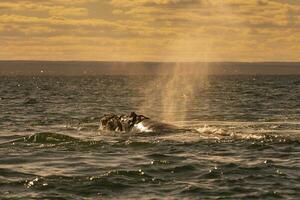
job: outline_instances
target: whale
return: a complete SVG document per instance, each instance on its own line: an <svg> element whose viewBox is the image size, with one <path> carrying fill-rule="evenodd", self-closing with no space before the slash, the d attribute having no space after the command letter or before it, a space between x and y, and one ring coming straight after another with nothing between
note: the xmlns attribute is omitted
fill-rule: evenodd
<svg viewBox="0 0 300 200"><path fill-rule="evenodd" d="M111 131L115 132L119 132L146 133L166 133L182 131L188 131L188 129L186 129L167 123L156 120L153 120L143 115L139 115L134 112L132 112L128 115L124 114L118 115L113 113L107 114L104 115L100 120L99 130Z"/></svg>

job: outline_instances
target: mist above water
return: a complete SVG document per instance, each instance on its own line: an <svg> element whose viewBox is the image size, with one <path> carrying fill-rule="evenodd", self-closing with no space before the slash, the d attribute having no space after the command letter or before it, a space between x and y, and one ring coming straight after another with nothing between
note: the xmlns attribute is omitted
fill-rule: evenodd
<svg viewBox="0 0 300 200"><path fill-rule="evenodd" d="M156 76L156 78L148 84L148 86L143 92L145 100L141 107L140 112L147 114L151 114L156 109L155 117L167 122L178 121L184 121L187 117L190 106L194 100L196 95L204 87L204 82L206 75L206 66L191 66L187 67L182 63L178 63L175 67L166 69L162 67L161 72L166 75Z"/></svg>
<svg viewBox="0 0 300 200"><path fill-rule="evenodd" d="M165 71L163 67L160 72L165 72L166 76L157 78L154 83L150 83L149 87L150 88L144 91L145 97L145 102L141 110L150 109L157 106L162 120L169 122L178 121L185 121L193 104L196 95L205 87L204 83L207 76L209 74L208 69L208 64L200 64L190 65L187 63L179 63L169 71ZM197 61L202 63L206 63L219 57L216 44L210 37L200 37L201 34L197 36L197 32L192 28L190 32L186 32L175 38L170 42L166 52L170 52L164 58L168 59L171 57L176 60L185 60L187 57L189 61ZM229 17L233 12L221 1L216 2L210 1L206 1L201 4L186 4L191 7L196 6L201 6L206 9L207 12L216 15L219 13L228 13ZM228 23L225 19L218 19L219 23L227 24ZM227 35L222 35L221 37L227 38Z"/></svg>

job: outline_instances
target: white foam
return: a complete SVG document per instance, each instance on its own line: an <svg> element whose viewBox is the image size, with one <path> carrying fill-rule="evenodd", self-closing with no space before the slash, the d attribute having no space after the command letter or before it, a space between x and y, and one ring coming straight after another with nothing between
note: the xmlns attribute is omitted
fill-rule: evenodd
<svg viewBox="0 0 300 200"><path fill-rule="evenodd" d="M143 123L139 123L134 125L135 129L139 130L141 132L152 132L154 131L144 126Z"/></svg>
<svg viewBox="0 0 300 200"><path fill-rule="evenodd" d="M221 135L225 133L224 132L222 129L208 126L206 125L205 125L202 127L196 128L196 131L200 133L204 133L208 134L212 133L210 134L217 134Z"/></svg>

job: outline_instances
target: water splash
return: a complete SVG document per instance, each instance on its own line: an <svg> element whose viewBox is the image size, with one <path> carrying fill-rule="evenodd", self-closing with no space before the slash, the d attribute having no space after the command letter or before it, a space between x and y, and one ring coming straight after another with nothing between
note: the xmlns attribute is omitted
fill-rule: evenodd
<svg viewBox="0 0 300 200"><path fill-rule="evenodd" d="M192 103L193 102L197 92L199 92L201 88L200 79L205 77L201 76L200 66L187 68L187 67L181 64L177 64L169 77L167 81L162 87L163 94L162 99L162 109L163 107L162 119L166 121L181 121L186 120L189 110L189 108Z"/></svg>
<svg viewBox="0 0 300 200"><path fill-rule="evenodd" d="M208 64L204 63L178 63L174 64L175 66L171 66L166 67L162 63L159 73L154 80L149 83L146 89L144 87L142 92L144 96L144 102L140 108L139 112L143 113L148 116L158 118L162 120L167 122L184 121L186 120L188 116L190 111L196 109L191 105L194 105L194 101L201 90L205 88L207 83L206 79L207 79Z"/></svg>

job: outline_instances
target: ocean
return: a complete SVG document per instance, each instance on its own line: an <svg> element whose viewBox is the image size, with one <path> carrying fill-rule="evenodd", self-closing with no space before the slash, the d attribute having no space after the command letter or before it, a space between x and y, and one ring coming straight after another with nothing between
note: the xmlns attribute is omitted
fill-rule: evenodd
<svg viewBox="0 0 300 200"><path fill-rule="evenodd" d="M300 76L252 75L231 75L207 76L204 80L203 87L194 93L193 101L183 110L175 110L175 115L185 113L185 120L175 120L169 123L194 130L175 133L144 133L140 134L104 132L98 130L100 117L106 113L123 113L138 112L145 101L144 91L151 87L152 76L139 76L135 75L119 76L101 75L97 76L76 76L72 77L56 76L0 76L0 199L149 199L300 199ZM162 111L160 102L154 102L142 114L158 120Z"/></svg>

